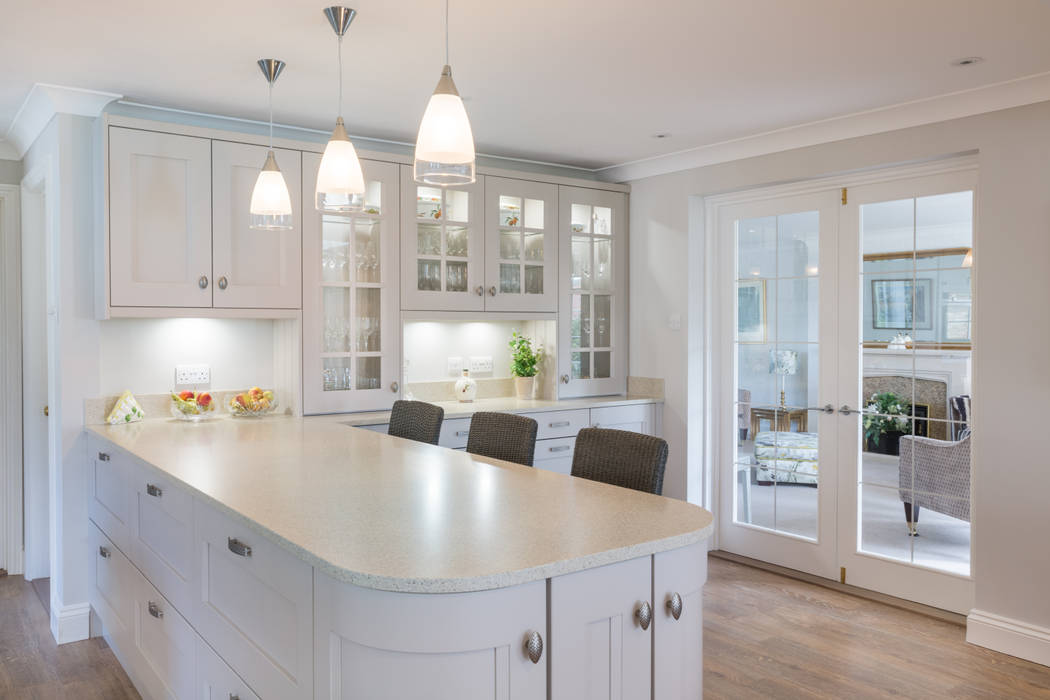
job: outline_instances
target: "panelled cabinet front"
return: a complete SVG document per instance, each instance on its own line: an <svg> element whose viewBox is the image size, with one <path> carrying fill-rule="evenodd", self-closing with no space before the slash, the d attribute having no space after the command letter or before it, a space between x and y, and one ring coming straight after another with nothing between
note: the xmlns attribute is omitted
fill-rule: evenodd
<svg viewBox="0 0 1050 700"><path fill-rule="evenodd" d="M485 311L502 311L555 312L558 306L557 231L557 186L550 184L506 178L485 177Z"/></svg>
<svg viewBox="0 0 1050 700"><path fill-rule="evenodd" d="M316 571L315 578L315 621L316 697L331 700L426 698L430 700L540 700L547 697L546 582L540 581L504 589L456 594L414 594L379 591L348 585ZM532 657L525 645L533 639Z"/></svg>
<svg viewBox="0 0 1050 700"><path fill-rule="evenodd" d="M702 589L707 577L707 556L706 543L701 542L687 547L655 554L653 581L654 598L653 625L653 700L678 700L682 698L701 698L703 671L702 656L703 608Z"/></svg>

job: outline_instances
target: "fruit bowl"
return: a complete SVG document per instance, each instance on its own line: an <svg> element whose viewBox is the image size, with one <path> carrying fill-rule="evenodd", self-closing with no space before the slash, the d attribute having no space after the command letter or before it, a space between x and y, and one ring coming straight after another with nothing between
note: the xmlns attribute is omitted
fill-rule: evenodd
<svg viewBox="0 0 1050 700"><path fill-rule="evenodd" d="M172 392L172 401L170 409L171 415L176 419L195 422L206 420L216 417L215 404L213 398L209 392L184 391L176 394Z"/></svg>
<svg viewBox="0 0 1050 700"><path fill-rule="evenodd" d="M258 387L254 387L249 390L230 397L227 403L227 409L232 416L249 418L260 417L273 413L279 404L272 390L263 390Z"/></svg>

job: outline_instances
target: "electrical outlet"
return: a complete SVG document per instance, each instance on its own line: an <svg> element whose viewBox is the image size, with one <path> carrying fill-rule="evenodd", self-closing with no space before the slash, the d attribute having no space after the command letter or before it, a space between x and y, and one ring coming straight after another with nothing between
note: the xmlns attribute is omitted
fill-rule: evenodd
<svg viewBox="0 0 1050 700"><path fill-rule="evenodd" d="M470 364L469 368L472 373L493 373L493 360L492 356L472 356L470 359Z"/></svg>
<svg viewBox="0 0 1050 700"><path fill-rule="evenodd" d="M195 365L177 365L175 369L175 383L177 386L184 385L201 385L210 383L210 366L205 364L199 364Z"/></svg>
<svg viewBox="0 0 1050 700"><path fill-rule="evenodd" d="M463 357L447 357L447 371L449 375L459 375L464 367L463 362Z"/></svg>

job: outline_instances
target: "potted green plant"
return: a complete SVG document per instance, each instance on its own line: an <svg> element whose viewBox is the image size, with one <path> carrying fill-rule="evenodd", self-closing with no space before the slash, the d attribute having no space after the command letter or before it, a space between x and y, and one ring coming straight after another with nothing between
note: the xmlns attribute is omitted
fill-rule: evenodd
<svg viewBox="0 0 1050 700"><path fill-rule="evenodd" d="M511 372L515 379L515 390L518 398L532 399L535 392L535 380L539 370L542 353L541 348L534 348L532 339L515 331L512 335L509 346L512 352L511 361Z"/></svg>
<svg viewBox="0 0 1050 700"><path fill-rule="evenodd" d="M909 418L911 414L911 403L891 392L873 393L866 407L868 414L863 417L863 425L867 451L883 454L899 455L899 438L906 433L910 433Z"/></svg>

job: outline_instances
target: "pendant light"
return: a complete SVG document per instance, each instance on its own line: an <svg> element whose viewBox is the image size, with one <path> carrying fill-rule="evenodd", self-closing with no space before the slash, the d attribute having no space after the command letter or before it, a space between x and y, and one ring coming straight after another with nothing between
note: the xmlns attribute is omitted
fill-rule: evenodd
<svg viewBox="0 0 1050 700"><path fill-rule="evenodd" d="M267 230L289 230L293 228L292 207L287 185L277 164L273 148L273 125L272 92L274 83L285 67L285 63L278 59L261 59L257 62L269 86L269 148L266 159L255 184L250 201L249 228Z"/></svg>
<svg viewBox="0 0 1050 700"><path fill-rule="evenodd" d="M449 45L448 0L445 1L445 64L435 90L428 103L421 122L416 143L414 161L414 178L416 182L440 186L469 184L476 182L474 141L470 124L463 102L453 81L449 61Z"/></svg>
<svg viewBox="0 0 1050 700"><path fill-rule="evenodd" d="M363 209L364 180L361 166L354 147L347 134L342 117L342 40L356 14L355 10L345 7L332 6L324 9L324 13L338 38L339 82L339 110L335 126L320 163L315 196L317 210L322 211L340 213L359 211Z"/></svg>

